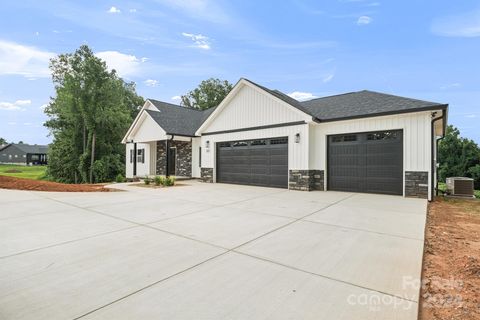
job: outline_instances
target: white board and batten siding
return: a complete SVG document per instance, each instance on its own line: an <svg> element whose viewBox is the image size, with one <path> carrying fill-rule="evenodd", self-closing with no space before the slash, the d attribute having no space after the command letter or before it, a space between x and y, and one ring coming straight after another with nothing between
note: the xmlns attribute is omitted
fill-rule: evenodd
<svg viewBox="0 0 480 320"><path fill-rule="evenodd" d="M144 177L148 175L155 175L156 157L156 141L144 143L137 143L137 149L145 149L145 154L144 163L138 162L137 160L137 177ZM130 150L134 149L134 143L126 143L126 178L133 178L133 164L130 160Z"/></svg>
<svg viewBox="0 0 480 320"><path fill-rule="evenodd" d="M216 143L227 141L247 140L282 137L288 137L288 159L289 169L308 169L308 124L302 124L234 132L211 134L207 133L250 128L311 120L309 116L305 115L284 102L253 86L244 85L213 120L202 131L201 141L202 153L202 168L215 168L216 154ZM300 142L295 144L295 136L298 132L301 137ZM206 149L208 140L210 148ZM214 180L216 178L214 169Z"/></svg>

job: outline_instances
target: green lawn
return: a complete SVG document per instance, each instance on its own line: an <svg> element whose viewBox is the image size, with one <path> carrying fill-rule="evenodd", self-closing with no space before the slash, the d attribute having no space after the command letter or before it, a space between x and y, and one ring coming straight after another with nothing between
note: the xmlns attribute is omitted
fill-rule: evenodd
<svg viewBox="0 0 480 320"><path fill-rule="evenodd" d="M0 164L0 175L15 177L22 178L27 178L31 179L40 180L45 177L46 166L30 166L12 165ZM20 172L7 172L12 170L18 171Z"/></svg>

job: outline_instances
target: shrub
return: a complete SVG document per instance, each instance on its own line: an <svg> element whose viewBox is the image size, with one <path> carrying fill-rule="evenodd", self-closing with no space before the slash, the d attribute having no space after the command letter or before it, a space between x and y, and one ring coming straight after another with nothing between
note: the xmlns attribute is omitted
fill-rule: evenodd
<svg viewBox="0 0 480 320"><path fill-rule="evenodd" d="M118 183L122 183L126 181L126 178L120 173L116 176L115 181Z"/></svg>
<svg viewBox="0 0 480 320"><path fill-rule="evenodd" d="M151 181L151 180L147 175L144 179L144 184L146 185L150 185Z"/></svg>
<svg viewBox="0 0 480 320"><path fill-rule="evenodd" d="M155 185L157 186L164 185L165 178L161 176L155 176L154 181Z"/></svg>
<svg viewBox="0 0 480 320"><path fill-rule="evenodd" d="M175 177L166 177L165 179L164 186L173 186L175 183Z"/></svg>

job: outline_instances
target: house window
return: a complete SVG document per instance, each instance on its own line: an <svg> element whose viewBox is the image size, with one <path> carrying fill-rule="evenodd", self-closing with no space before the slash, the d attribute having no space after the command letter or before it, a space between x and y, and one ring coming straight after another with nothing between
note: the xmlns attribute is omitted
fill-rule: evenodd
<svg viewBox="0 0 480 320"><path fill-rule="evenodd" d="M199 148L199 167L201 167L202 154L201 151L202 151L200 146Z"/></svg>
<svg viewBox="0 0 480 320"><path fill-rule="evenodd" d="M144 163L145 157L145 150L143 147L142 149L138 149L137 152L137 162L140 163Z"/></svg>
<svg viewBox="0 0 480 320"><path fill-rule="evenodd" d="M26 155L23 155L23 158L26 158Z"/></svg>
<svg viewBox="0 0 480 320"><path fill-rule="evenodd" d="M38 161L39 159L39 155L32 155L31 158L32 161Z"/></svg>
<svg viewBox="0 0 480 320"><path fill-rule="evenodd" d="M18 158L18 155L14 155L15 158Z"/></svg>
<svg viewBox="0 0 480 320"><path fill-rule="evenodd" d="M371 133L367 135L367 140L393 140L398 138L398 131L384 131L386 132L381 132Z"/></svg>
<svg viewBox="0 0 480 320"><path fill-rule="evenodd" d="M12 159L12 155L8 155L8 158L11 159Z"/></svg>
<svg viewBox="0 0 480 320"><path fill-rule="evenodd" d="M221 148L227 148L231 146L230 142L221 142L217 144L219 145L218 146Z"/></svg>

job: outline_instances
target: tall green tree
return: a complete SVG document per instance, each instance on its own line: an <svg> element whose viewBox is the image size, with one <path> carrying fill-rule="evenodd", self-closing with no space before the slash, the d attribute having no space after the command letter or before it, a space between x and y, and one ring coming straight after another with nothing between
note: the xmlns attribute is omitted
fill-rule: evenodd
<svg viewBox="0 0 480 320"><path fill-rule="evenodd" d="M199 86L181 97L182 102L181 102L183 106L198 109L203 110L218 106L221 102L228 94L232 89L233 85L226 80L222 80L213 78L202 81Z"/></svg>
<svg viewBox="0 0 480 320"><path fill-rule="evenodd" d="M7 140L1 137L0 138L0 146L3 145L7 144L8 143Z"/></svg>
<svg viewBox="0 0 480 320"><path fill-rule="evenodd" d="M74 183L99 182L113 180L116 175L124 172L125 149L120 142L132 120L138 111L138 106L143 104L143 99L136 94L134 83L125 83L117 74L115 70L109 71L105 62L95 56L89 46L83 45L73 53L62 54L51 60L50 67L55 88L56 94L45 110L49 118L45 125L53 136L53 142L50 146L48 168L47 172L50 177L61 182Z"/></svg>
<svg viewBox="0 0 480 320"><path fill-rule="evenodd" d="M445 136L440 142L438 150L439 164L439 177L442 182L448 177L462 176L474 178L475 182L476 188L480 188L480 148L475 142L469 139L461 137L460 132L457 128L450 125L447 128Z"/></svg>

